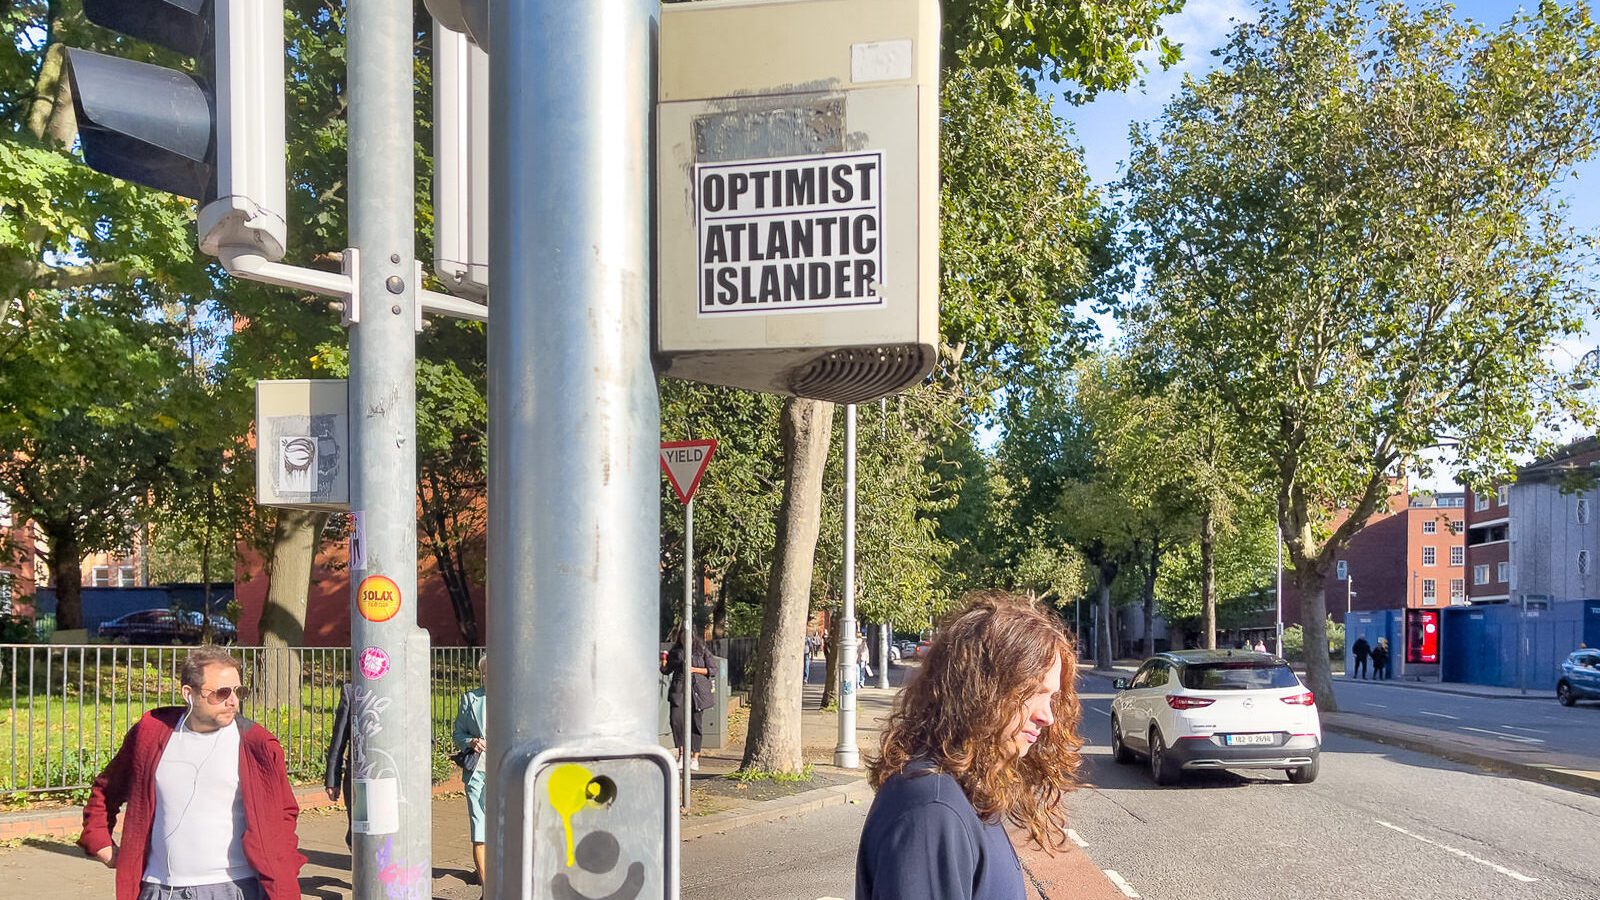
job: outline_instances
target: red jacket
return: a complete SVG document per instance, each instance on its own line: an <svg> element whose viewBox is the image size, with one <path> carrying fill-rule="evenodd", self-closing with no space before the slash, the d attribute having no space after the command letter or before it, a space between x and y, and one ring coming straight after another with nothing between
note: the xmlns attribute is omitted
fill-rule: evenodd
<svg viewBox="0 0 1600 900"><path fill-rule="evenodd" d="M79 844L91 857L110 845L120 809L126 807L116 872L116 900L136 900L144 873L156 800L155 772L167 743L185 710L181 707L164 707L148 711L126 736L118 753L92 785ZM241 716L235 719L240 729L239 777L246 822L242 848L268 900L300 900L299 871L307 859L299 853L296 828L299 806L288 780L282 748L276 738L265 728Z"/></svg>

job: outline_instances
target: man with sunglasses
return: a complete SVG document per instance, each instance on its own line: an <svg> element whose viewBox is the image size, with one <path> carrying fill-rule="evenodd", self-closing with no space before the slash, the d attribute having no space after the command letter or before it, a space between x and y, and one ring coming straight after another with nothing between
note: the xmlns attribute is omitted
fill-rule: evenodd
<svg viewBox="0 0 1600 900"><path fill-rule="evenodd" d="M240 702L247 696L240 663L222 647L202 646L190 652L183 666L181 692L186 705L156 708L146 713L126 736L118 753L93 784L79 843L87 853L116 871L116 900L299 900L298 875L306 859L298 851L296 828L299 807L288 780L282 747L267 729L238 714ZM120 846L111 834L125 806Z"/></svg>

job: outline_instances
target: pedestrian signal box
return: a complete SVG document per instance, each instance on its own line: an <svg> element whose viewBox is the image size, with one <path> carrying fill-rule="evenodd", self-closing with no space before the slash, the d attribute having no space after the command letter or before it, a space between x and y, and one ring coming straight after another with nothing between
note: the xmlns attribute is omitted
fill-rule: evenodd
<svg viewBox="0 0 1600 900"><path fill-rule="evenodd" d="M938 349L938 0L705 0L662 6L660 30L656 346L658 366L666 376L846 403L871 400L917 383L932 370Z"/></svg>
<svg viewBox="0 0 1600 900"><path fill-rule="evenodd" d="M535 898L605 897L620 900L677 900L679 852L672 758L659 746L598 745L561 747L538 751L519 746L507 754L498 782L507 788L508 821L519 830L515 838L506 842L507 856L495 868L506 887L495 892L497 896Z"/></svg>

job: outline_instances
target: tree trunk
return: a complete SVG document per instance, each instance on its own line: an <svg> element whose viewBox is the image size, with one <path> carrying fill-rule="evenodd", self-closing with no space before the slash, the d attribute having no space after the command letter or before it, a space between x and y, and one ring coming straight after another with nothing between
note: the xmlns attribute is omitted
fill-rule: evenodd
<svg viewBox="0 0 1600 900"><path fill-rule="evenodd" d="M303 646L309 582L322 531L328 517L325 512L283 508L277 510L273 533L272 556L268 565L268 593L259 621L260 641L264 649L260 656L257 684L265 708L298 708L301 683L301 659L290 648Z"/></svg>
<svg viewBox="0 0 1600 900"><path fill-rule="evenodd" d="M708 588L712 601L712 627L714 639L721 639L727 637L727 600L725 588L726 582L726 572L708 573Z"/></svg>
<svg viewBox="0 0 1600 900"><path fill-rule="evenodd" d="M1202 507L1200 525L1201 585L1203 616L1202 628L1203 634L1203 648L1216 650L1217 616L1217 603L1215 583L1215 523L1211 504L1207 503Z"/></svg>
<svg viewBox="0 0 1600 900"><path fill-rule="evenodd" d="M445 586L461 637L466 646L481 646L481 639L471 595L470 581L466 561L466 540L456 522L452 521L451 505L456 495L442 489L445 479L425 467L417 491L423 514L419 519L428 551L434 557L436 569Z"/></svg>
<svg viewBox="0 0 1600 900"><path fill-rule="evenodd" d="M1318 572L1310 561L1294 560L1295 582L1301 596L1301 612L1306 673L1306 686L1313 692L1318 709L1323 712L1334 712L1338 710L1332 687L1331 659L1328 650L1327 617L1325 591L1325 573Z"/></svg>
<svg viewBox="0 0 1600 900"><path fill-rule="evenodd" d="M1149 557L1149 565L1143 593L1143 611L1144 657L1148 658L1155 655L1154 625L1155 621L1155 587L1161 554L1160 540L1152 540Z"/></svg>
<svg viewBox="0 0 1600 900"><path fill-rule="evenodd" d="M85 628L82 607L82 551L76 533L68 526L57 529L40 523L49 543L48 559L50 574L57 598L56 625L57 630L69 630Z"/></svg>
<svg viewBox="0 0 1600 900"><path fill-rule="evenodd" d="M785 457L784 491L776 522L776 546L764 607L760 643L761 667L754 680L749 730L741 769L785 773L800 773L804 766L801 721L802 686L799 674L805 625L809 610L815 551L820 527L823 473L831 435L834 407L833 403L792 397L785 402L780 437Z"/></svg>
<svg viewBox="0 0 1600 900"><path fill-rule="evenodd" d="M1108 670L1112 669L1113 654L1111 620L1111 584L1116 574L1116 566L1101 565L1096 567L1098 579L1098 607L1099 611L1095 644L1097 669Z"/></svg>

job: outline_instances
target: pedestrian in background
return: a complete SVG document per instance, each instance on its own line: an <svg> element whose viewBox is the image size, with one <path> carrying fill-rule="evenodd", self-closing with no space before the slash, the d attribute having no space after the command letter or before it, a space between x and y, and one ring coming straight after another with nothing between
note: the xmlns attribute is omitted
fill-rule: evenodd
<svg viewBox="0 0 1600 900"><path fill-rule="evenodd" d="M1365 637L1361 635L1351 647L1354 661L1354 672L1352 677L1359 677L1363 680L1367 680L1368 664L1368 658L1371 648Z"/></svg>
<svg viewBox="0 0 1600 900"><path fill-rule="evenodd" d="M352 683L346 681L341 687L341 697L336 709L332 733L325 757L325 791L330 801L339 801L343 795L347 823L345 842L348 848L352 843L352 833L350 823L351 768L349 758L351 714L354 688Z"/></svg>
<svg viewBox="0 0 1600 900"><path fill-rule="evenodd" d="M711 675L715 665L714 658L701 637L696 634L690 659L691 683L691 715L689 769L699 771L699 757L702 746L702 711L711 705L713 698ZM683 676L684 658L683 635L681 627L676 630L675 642L669 652L663 671L671 676L669 688L669 720L680 765L684 759L684 745Z"/></svg>
<svg viewBox="0 0 1600 900"><path fill-rule="evenodd" d="M897 697L876 757L868 760L869 780L877 792L860 839L856 870L856 900L1021 900L1025 895L1023 866L1005 830L1006 820L1021 826L1039 846L1052 854L1065 845L1063 799L1076 786L1082 741L1077 732L1081 711L1074 689L1076 666L1073 648L1058 619L1032 601L996 590L969 594L959 611L939 628L918 675Z"/></svg>
<svg viewBox="0 0 1600 900"><path fill-rule="evenodd" d="M78 843L87 853L115 871L116 900L164 900L178 895L189 900L300 900L298 877L306 858L299 853L296 826L299 807L288 779L282 747L266 728L238 714L244 695L241 664L222 647L203 645L189 652L181 671L181 692L186 704L149 710L128 732L116 756L95 781L83 813L83 828ZM119 844L111 835L125 806Z"/></svg>
<svg viewBox="0 0 1600 900"><path fill-rule="evenodd" d="M812 667L814 650L813 637L808 633L803 640L803 684L809 684L809 675Z"/></svg>
<svg viewBox="0 0 1600 900"><path fill-rule="evenodd" d="M1379 638L1376 645L1371 652L1372 667L1374 680L1386 680L1390 677L1388 667L1390 654L1386 638Z"/></svg>
<svg viewBox="0 0 1600 900"><path fill-rule="evenodd" d="M483 755L486 748L486 714L487 654L482 654L478 661L481 686L465 692L460 699L457 715L453 730L453 739L458 752L451 759L461 768L468 810L469 836L478 884L483 886L486 867L486 814L484 796L486 769Z"/></svg>

